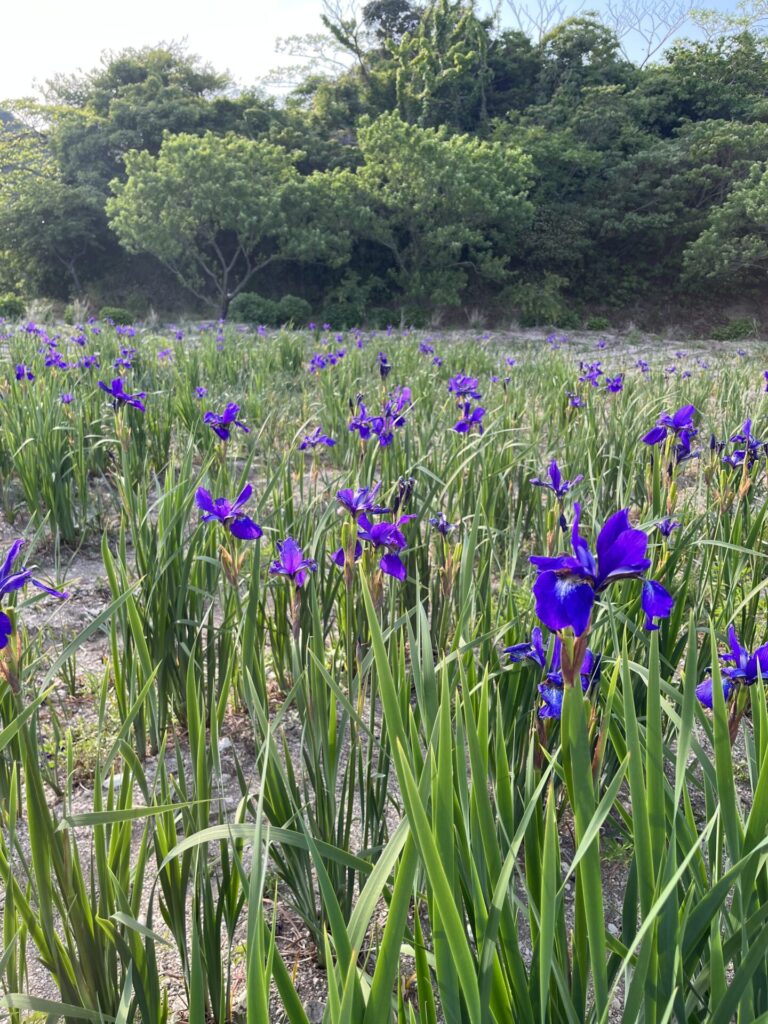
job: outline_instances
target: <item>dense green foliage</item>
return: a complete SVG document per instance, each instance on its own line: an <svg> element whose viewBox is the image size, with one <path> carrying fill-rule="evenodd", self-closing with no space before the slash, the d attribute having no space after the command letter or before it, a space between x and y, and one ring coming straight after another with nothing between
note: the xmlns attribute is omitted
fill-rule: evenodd
<svg viewBox="0 0 768 1024"><path fill-rule="evenodd" d="M352 63L326 75L321 60L281 103L252 90L234 94L226 78L178 49L148 49L111 56L93 73L50 81L45 103L7 101L0 125L0 289L120 304L144 314L151 303L169 312L190 305L221 316L239 290L253 290L272 301L293 293L308 301L316 317L353 325L373 309L387 310L390 319L479 310L489 317L560 323L634 304L760 297L768 263L767 148L768 43L742 20L714 25L708 41L677 40L643 67L626 60L615 32L589 13L570 18L535 40L497 24L458 0L433 0L425 6L383 0L365 5L361 22L325 19L332 41Z"/></svg>

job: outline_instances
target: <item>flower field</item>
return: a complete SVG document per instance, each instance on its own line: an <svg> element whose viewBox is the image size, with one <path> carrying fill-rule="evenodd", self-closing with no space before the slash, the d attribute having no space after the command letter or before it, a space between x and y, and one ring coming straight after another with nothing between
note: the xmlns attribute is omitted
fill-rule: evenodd
<svg viewBox="0 0 768 1024"><path fill-rule="evenodd" d="M153 329L92 321L74 327L0 322L0 1020L324 1024L471 1024L768 1022L768 709L766 349L581 336L446 335L407 331L265 330L215 322Z"/></svg>

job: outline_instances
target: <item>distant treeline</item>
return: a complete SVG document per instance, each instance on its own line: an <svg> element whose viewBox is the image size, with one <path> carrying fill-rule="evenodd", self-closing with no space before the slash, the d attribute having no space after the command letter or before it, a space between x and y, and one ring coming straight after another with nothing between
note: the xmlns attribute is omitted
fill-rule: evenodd
<svg viewBox="0 0 768 1024"><path fill-rule="evenodd" d="M42 101L7 100L0 107L0 293L126 306L139 316L149 308L267 321L307 309L337 326L401 316L412 322L435 315L560 324L632 306L761 297L768 267L768 43L748 19L719 21L701 41L675 40L651 62L628 61L614 29L590 14L567 19L535 39L483 17L470 4L439 0L422 7L404 0L372 0L356 22L325 16L328 38L309 37L310 70L281 101L258 90L235 91L229 79L174 45L111 54L91 73L52 78ZM346 61L327 62L328 39Z"/></svg>

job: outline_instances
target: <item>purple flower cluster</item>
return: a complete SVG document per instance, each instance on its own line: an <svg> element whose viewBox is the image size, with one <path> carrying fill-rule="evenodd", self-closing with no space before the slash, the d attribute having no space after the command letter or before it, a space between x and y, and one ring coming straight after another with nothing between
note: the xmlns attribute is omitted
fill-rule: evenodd
<svg viewBox="0 0 768 1024"><path fill-rule="evenodd" d="M728 631L729 651L719 657L724 666L721 670L723 694L726 701L731 697L739 684L751 686L760 678L764 680L768 677L768 644L764 644L751 653L740 643L734 626L730 625ZM712 709L714 696L712 677L708 676L696 687L696 695L703 705Z"/></svg>
<svg viewBox="0 0 768 1024"><path fill-rule="evenodd" d="M561 665L562 641L555 635L551 659L547 671L547 652L540 629L536 626L532 631L530 641L510 646L504 649L504 653L508 655L512 664L528 660L546 672L546 680L538 685L538 691L543 701L538 712L540 718L561 718L564 689L564 681ZM601 663L600 657L587 648L580 669L580 678L583 694L589 693L599 682Z"/></svg>
<svg viewBox="0 0 768 1024"><path fill-rule="evenodd" d="M388 398L380 415L370 415L364 402L359 398L357 405L357 413L350 421L348 427L349 431L358 433L361 440L365 441L376 435L381 447L386 447L392 444L394 437L394 431L404 426L406 422L405 414L411 406L411 389L407 387L399 387Z"/></svg>

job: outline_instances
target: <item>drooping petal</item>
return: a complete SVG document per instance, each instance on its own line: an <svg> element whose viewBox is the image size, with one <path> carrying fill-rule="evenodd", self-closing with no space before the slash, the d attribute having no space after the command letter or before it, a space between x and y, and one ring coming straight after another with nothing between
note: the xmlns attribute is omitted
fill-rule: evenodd
<svg viewBox="0 0 768 1024"><path fill-rule="evenodd" d="M674 605L674 599L664 587L656 581L648 580L643 582L641 604L646 616L645 629L651 631L659 628L653 622L653 618L665 618L669 616Z"/></svg>
<svg viewBox="0 0 768 1024"><path fill-rule="evenodd" d="M13 630L12 623L10 619L4 612L0 611L0 650L7 646L8 640Z"/></svg>
<svg viewBox="0 0 768 1024"><path fill-rule="evenodd" d="M667 429L663 426L656 426L643 436L641 440L647 445L654 446L663 442L667 435Z"/></svg>
<svg viewBox="0 0 768 1024"><path fill-rule="evenodd" d="M507 654L511 663L516 664L533 656L532 647L530 641L517 644L503 648L503 653Z"/></svg>
<svg viewBox="0 0 768 1024"><path fill-rule="evenodd" d="M536 613L539 618L549 629L556 631L571 627L577 636L582 635L588 627L594 600L594 591L592 586L578 577L571 575L563 575L549 571L541 574L533 585L533 593L536 600Z"/></svg>
<svg viewBox="0 0 768 1024"><path fill-rule="evenodd" d="M407 577L407 571L405 565L397 554L393 553L389 553L384 555L380 561L380 567L383 572L401 581L405 581Z"/></svg>
<svg viewBox="0 0 768 1024"><path fill-rule="evenodd" d="M24 569L23 570L7 575L4 579L0 580L0 597L20 589L31 579L31 571Z"/></svg>
<svg viewBox="0 0 768 1024"><path fill-rule="evenodd" d="M264 535L261 527L250 518L244 515L240 515L229 524L229 528L232 535L239 539L246 540L255 540L260 538Z"/></svg>
<svg viewBox="0 0 768 1024"><path fill-rule="evenodd" d="M563 688L542 683L538 687L538 691L544 702L538 711L539 717L561 719L564 692Z"/></svg>
<svg viewBox="0 0 768 1024"><path fill-rule="evenodd" d="M696 688L696 695L702 705L712 710L713 706L714 694L713 681L711 677L706 677ZM724 700L728 701L734 688L732 683L727 679L723 679L722 684Z"/></svg>

